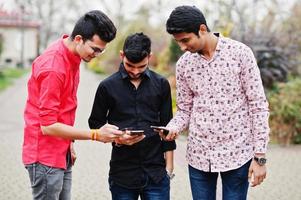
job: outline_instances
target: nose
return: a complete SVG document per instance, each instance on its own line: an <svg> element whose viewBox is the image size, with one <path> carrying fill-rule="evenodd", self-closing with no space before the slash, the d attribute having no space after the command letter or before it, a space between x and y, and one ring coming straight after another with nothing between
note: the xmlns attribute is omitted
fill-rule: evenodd
<svg viewBox="0 0 301 200"><path fill-rule="evenodd" d="M131 71L131 72L134 76L138 76L141 72L141 70L136 68Z"/></svg>
<svg viewBox="0 0 301 200"><path fill-rule="evenodd" d="M141 72L140 71L139 69L135 69L134 71L133 69L133 74L136 75L137 75Z"/></svg>
<svg viewBox="0 0 301 200"><path fill-rule="evenodd" d="M186 51L187 50L187 46L182 43L178 43L180 47L181 51Z"/></svg>

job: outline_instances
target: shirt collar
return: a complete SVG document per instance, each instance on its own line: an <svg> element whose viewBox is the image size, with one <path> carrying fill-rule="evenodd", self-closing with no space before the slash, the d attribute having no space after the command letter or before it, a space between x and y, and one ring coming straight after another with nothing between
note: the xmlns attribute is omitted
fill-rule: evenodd
<svg viewBox="0 0 301 200"><path fill-rule="evenodd" d="M214 33L214 35L218 37L218 42L216 47L216 51L220 51L225 48L226 42L225 38L219 33Z"/></svg>
<svg viewBox="0 0 301 200"><path fill-rule="evenodd" d="M220 52L221 51L225 48L227 42L225 38L219 33L215 32L217 33L213 33L218 39L217 45L216 45L214 57L210 60L214 60L214 59ZM205 59L207 59L204 56L204 55L197 53L199 56Z"/></svg>
<svg viewBox="0 0 301 200"><path fill-rule="evenodd" d="M125 69L123 62L121 62L119 69L119 71L121 75L122 79L130 78L129 77L129 76L126 70ZM147 68L142 74L141 73L142 78L146 77L150 78L150 71L148 67Z"/></svg>

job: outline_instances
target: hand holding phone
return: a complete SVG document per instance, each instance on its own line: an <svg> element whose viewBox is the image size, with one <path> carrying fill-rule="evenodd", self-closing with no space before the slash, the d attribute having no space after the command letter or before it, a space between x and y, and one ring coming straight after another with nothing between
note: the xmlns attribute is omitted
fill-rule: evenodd
<svg viewBox="0 0 301 200"><path fill-rule="evenodd" d="M120 130L124 132L124 134L127 134L131 136L139 136L144 135L144 130L133 130L133 128L131 127L127 127L129 128L124 128Z"/></svg>
<svg viewBox="0 0 301 200"><path fill-rule="evenodd" d="M159 131L163 131L163 133L166 137L168 135L169 131L169 130L164 127L160 126L149 126L153 129Z"/></svg>
<svg viewBox="0 0 301 200"><path fill-rule="evenodd" d="M129 131L129 135L134 136L139 136L144 135L144 130L129 130L128 133Z"/></svg>

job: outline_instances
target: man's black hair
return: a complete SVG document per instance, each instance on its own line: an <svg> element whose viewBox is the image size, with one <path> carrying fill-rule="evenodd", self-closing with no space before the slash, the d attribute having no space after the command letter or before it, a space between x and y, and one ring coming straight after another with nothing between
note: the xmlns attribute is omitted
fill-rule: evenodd
<svg viewBox="0 0 301 200"><path fill-rule="evenodd" d="M193 33L197 35L199 35L199 29L201 24L203 24L207 27L207 31L210 32L210 29L208 28L206 20L203 14L199 9L194 6L179 6L174 9L171 13L166 23L166 29L169 34L183 33L184 32L189 33Z"/></svg>
<svg viewBox="0 0 301 200"><path fill-rule="evenodd" d="M93 10L88 12L78 20L73 30L71 35L71 39L74 39L76 35L81 35L84 41L85 41L92 38L95 34L99 36L102 41L108 42L112 41L115 38L116 34L116 28L111 20L101 11L97 10Z"/></svg>
<svg viewBox="0 0 301 200"><path fill-rule="evenodd" d="M151 41L149 37L141 32L142 33L136 33L131 35L126 38L123 48L124 53L126 57L130 62L137 63L143 60L146 56L150 55L151 49Z"/></svg>

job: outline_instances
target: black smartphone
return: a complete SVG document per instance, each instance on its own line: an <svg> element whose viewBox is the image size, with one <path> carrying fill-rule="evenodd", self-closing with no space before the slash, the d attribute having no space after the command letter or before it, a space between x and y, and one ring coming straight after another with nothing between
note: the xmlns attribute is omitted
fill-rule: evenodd
<svg viewBox="0 0 301 200"><path fill-rule="evenodd" d="M129 135L134 136L140 136L144 134L144 130L129 130Z"/></svg>
<svg viewBox="0 0 301 200"><path fill-rule="evenodd" d="M168 136L169 130L163 127L157 126L149 126L153 129L162 131L160 130L162 130L164 135L166 136L167 134Z"/></svg>

